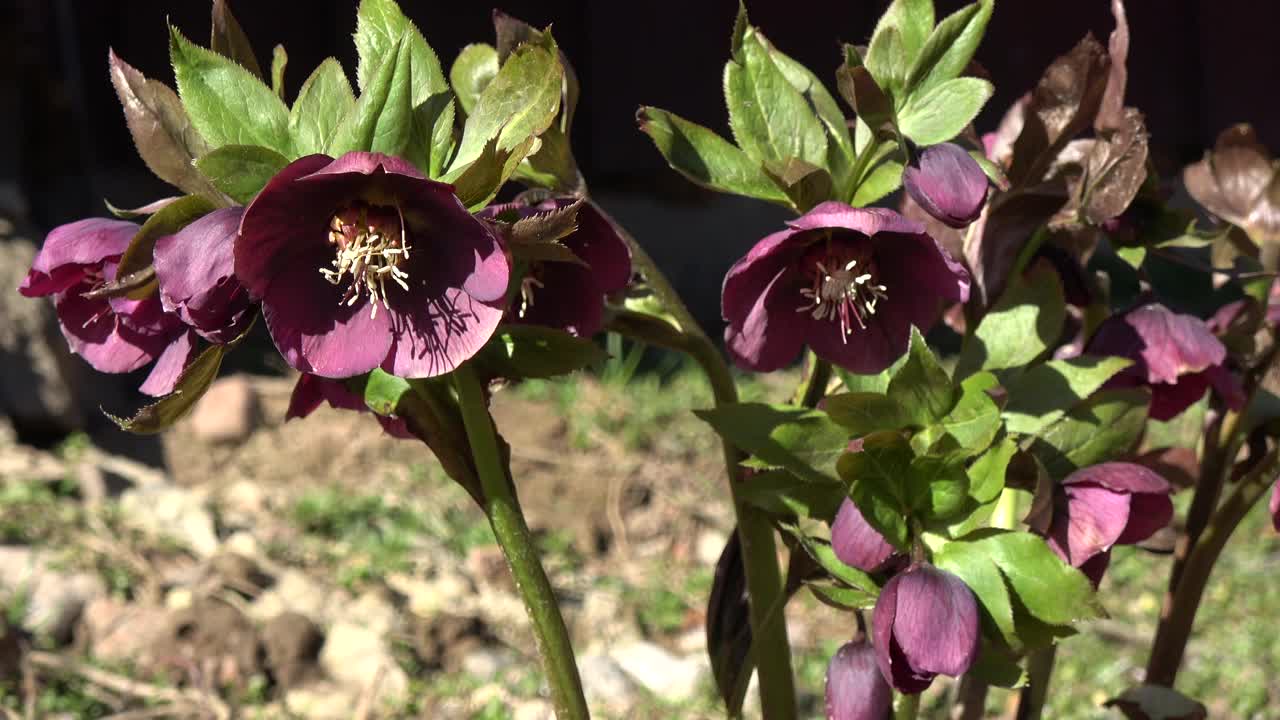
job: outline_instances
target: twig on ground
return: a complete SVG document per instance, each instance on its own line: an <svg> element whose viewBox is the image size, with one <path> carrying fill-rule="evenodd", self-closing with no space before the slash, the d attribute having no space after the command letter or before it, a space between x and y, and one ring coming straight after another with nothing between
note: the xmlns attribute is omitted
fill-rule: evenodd
<svg viewBox="0 0 1280 720"><path fill-rule="evenodd" d="M32 651L28 656L29 661L35 668L76 675L88 682L115 693L139 699L178 705L194 705L207 712L217 720L230 720L231 715L228 706L218 698L198 691L163 687L133 680L125 676L95 667L81 661L42 651Z"/></svg>

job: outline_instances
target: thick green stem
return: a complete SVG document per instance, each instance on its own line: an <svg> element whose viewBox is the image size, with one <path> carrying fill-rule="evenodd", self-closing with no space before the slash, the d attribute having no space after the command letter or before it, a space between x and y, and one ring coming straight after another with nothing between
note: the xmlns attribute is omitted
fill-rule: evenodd
<svg viewBox="0 0 1280 720"><path fill-rule="evenodd" d="M1233 492L1220 505L1189 555L1171 602L1163 614L1157 630L1147 668L1146 682L1172 688L1186 650L1197 611L1213 567L1239 523L1272 486L1280 469L1280 452L1273 450L1240 481Z"/></svg>
<svg viewBox="0 0 1280 720"><path fill-rule="evenodd" d="M982 720L985 716L986 701L990 690L989 684L976 678L972 674L967 674L959 681L952 707L951 720Z"/></svg>
<svg viewBox="0 0 1280 720"><path fill-rule="evenodd" d="M1021 690L1016 720L1037 720L1041 718L1048 695L1048 690L1056 659L1056 646L1050 646L1031 653L1028 669L1028 684Z"/></svg>
<svg viewBox="0 0 1280 720"><path fill-rule="evenodd" d="M722 448L731 496L737 518L748 594L753 653L757 668L763 715L770 720L793 720L797 713L788 632L782 609L785 604L784 583L778 560L774 530L766 515L742 501L739 495L744 476L741 464L745 457L737 447L722 439ZM729 370L718 350L705 334L682 332L659 318L625 310L617 312L608 329L635 339L689 355L708 377L716 406L736 403L738 399L736 386Z"/></svg>
<svg viewBox="0 0 1280 720"><path fill-rule="evenodd" d="M820 359L813 351L808 351L808 374L797 390L796 397L797 404L812 408L817 406L818 402L824 397L832 375L832 366L827 361Z"/></svg>
<svg viewBox="0 0 1280 720"><path fill-rule="evenodd" d="M895 705L893 716L893 720L915 720L917 717L921 700L921 697L919 693L910 695L904 694L899 696Z"/></svg>
<svg viewBox="0 0 1280 720"><path fill-rule="evenodd" d="M453 372L465 429L472 451L483 494L483 507L504 555L533 626L538 651L544 667L557 717L563 720L587 720L589 715L568 632L558 606L553 589L539 561L536 547L518 503L514 488L504 466L493 423L487 409L482 387L472 367L465 365Z"/></svg>

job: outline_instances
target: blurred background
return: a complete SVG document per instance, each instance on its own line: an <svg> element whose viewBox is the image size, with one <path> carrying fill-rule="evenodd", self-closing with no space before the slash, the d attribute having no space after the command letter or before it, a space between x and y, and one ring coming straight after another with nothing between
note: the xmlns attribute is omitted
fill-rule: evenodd
<svg viewBox="0 0 1280 720"><path fill-rule="evenodd" d="M97 718L150 705L160 718L238 715L325 717L541 718L547 715L518 603L483 519L419 446L387 439L368 417L322 410L306 422L282 423L292 381L262 333L233 357L228 374L178 428L160 438L119 433L101 410L125 415L138 405L137 379L95 375L67 352L46 304L5 291L0 296L0 580L0 710L42 717ZM686 411L710 403L701 380L674 357L647 357L612 338L615 361L566 381L529 384L500 395L494 412L516 451L516 475L575 631L594 703L606 718L717 717L700 638L711 568L731 528L713 436ZM511 0L501 9L538 26L550 24L583 83L572 142L594 195L648 248L713 335L720 334L719 292L724 269L787 216L782 209L701 191L670 170L634 122L638 104L661 106L729 136L720 84L735 0L613 2ZM0 11L0 286L17 287L46 231L59 224L106 212L102 199L130 208L173 193L136 156L105 69L108 47L147 75L170 83L165 18L198 41L208 37L208 3L201 0L3 0ZM1131 0L1128 103L1145 112L1154 164L1165 176L1198 159L1223 128L1248 120L1271 148L1280 148L1278 3L1243 0ZM1280 717L1280 648L1251 625L1280 609L1245 583L1275 565L1276 546L1257 518L1240 542L1266 545L1254 560L1222 563L1224 596L1208 598L1219 629L1192 650L1186 683L1217 717ZM1136 679L1167 569L1162 558L1116 552L1110 621L1067 645L1053 717L1101 717L1097 703ZM1104 41L1114 25L1107 0L1049 3L999 2L978 56L997 88L976 127L991 130L1012 101L1033 87L1046 65L1090 31ZM287 98L330 53L354 76L354 0L243 1L230 3L264 64L278 41L288 49ZM748 1L752 21L780 48L829 80L838 60L838 42L865 43L887 0ZM806 596L790 608L807 711L818 717L826 658L853 629ZM491 3L402 1L446 66L468 42L492 42ZM784 373L744 382L750 397L784 399L796 376ZM939 0L939 18L963 4Z"/></svg>

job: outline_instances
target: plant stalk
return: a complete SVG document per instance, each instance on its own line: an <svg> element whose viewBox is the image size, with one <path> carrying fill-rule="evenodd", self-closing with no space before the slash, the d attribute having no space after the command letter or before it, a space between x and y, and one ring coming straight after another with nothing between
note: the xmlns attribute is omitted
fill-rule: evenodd
<svg viewBox="0 0 1280 720"><path fill-rule="evenodd" d="M1039 720L1042 716L1056 659L1056 644L1034 651L1030 656L1028 667L1028 683L1020 692L1016 720Z"/></svg>
<svg viewBox="0 0 1280 720"><path fill-rule="evenodd" d="M1231 535L1248 512L1269 490L1280 470L1280 451L1273 449L1258 465L1240 480L1235 489L1220 505L1188 557L1177 588L1159 623L1147 666L1146 683L1172 687L1186 650L1198 608L1213 568Z"/></svg>
<svg viewBox="0 0 1280 720"><path fill-rule="evenodd" d="M903 694L898 696L893 713L893 720L915 720L917 717L921 700L921 696L918 692L917 694Z"/></svg>
<svg viewBox="0 0 1280 720"><path fill-rule="evenodd" d="M514 489L503 461L492 419L489 414L480 382L471 365L464 365L453 372L466 435L469 441L483 493L483 507L504 555L533 626L537 647L548 681L557 718L564 720L588 720L589 714L568 632L558 606L553 589L539 561L536 547L519 505Z"/></svg>
<svg viewBox="0 0 1280 720"><path fill-rule="evenodd" d="M808 374L798 389L796 396L796 403L811 408L815 407L824 397L832 375L832 367L830 363L820 358L811 349L808 353Z"/></svg>
<svg viewBox="0 0 1280 720"><path fill-rule="evenodd" d="M777 556L775 532L766 514L743 502L739 495L739 488L745 477L741 463L745 458L738 448L722 439L721 444L731 497L735 511L748 593L753 653L757 668L763 716L772 720L794 720L797 715L788 631L781 609L785 604L784 582ZM732 376L719 351L704 333L679 331L669 323L653 316L620 309L609 324L610 330L649 344L687 354L698 364L708 379L716 406L737 403L738 395Z"/></svg>

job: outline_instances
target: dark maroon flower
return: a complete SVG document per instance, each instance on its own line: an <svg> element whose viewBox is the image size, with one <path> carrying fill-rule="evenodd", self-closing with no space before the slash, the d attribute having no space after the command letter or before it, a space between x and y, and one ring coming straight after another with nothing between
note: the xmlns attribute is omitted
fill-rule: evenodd
<svg viewBox="0 0 1280 720"><path fill-rule="evenodd" d="M1053 514L1046 536L1049 546L1067 563L1082 570L1097 585L1107 567L1111 548L1118 544L1135 544L1143 541L1168 524L1172 517L1171 485L1153 470L1138 464L1123 462L1108 462L1074 471L1055 488Z"/></svg>
<svg viewBox="0 0 1280 720"><path fill-rule="evenodd" d="M915 163L904 170L902 178L905 190L916 203L933 217L953 228L962 228L973 222L980 214L988 192L988 179L981 167L962 147L951 142L925 148L918 156Z"/></svg>
<svg viewBox="0 0 1280 720"><path fill-rule="evenodd" d="M915 694L927 688L938 673L955 677L965 673L975 661L979 648L979 617L977 603L973 593L960 578L922 562L891 578L881 591L873 613L873 636L877 662L885 679L900 692Z"/></svg>
<svg viewBox="0 0 1280 720"><path fill-rule="evenodd" d="M867 572L875 572L883 570L896 553L895 548L876 530L867 522L852 500L846 498L842 503L831 526L831 538L832 548L836 556L841 562Z"/></svg>
<svg viewBox="0 0 1280 720"><path fill-rule="evenodd" d="M137 224L116 220L92 218L60 226L49 233L19 291L27 297L53 296L62 331L71 349L100 372L125 373L141 368L161 355L173 342L186 343L186 330L178 318L165 313L156 295L140 300L124 298L89 298L84 295L115 280L119 260L139 228ZM144 384L143 390L162 395L173 386L163 376L167 363L159 375ZM173 359L182 354L180 346L168 358Z"/></svg>
<svg viewBox="0 0 1280 720"><path fill-rule="evenodd" d="M917 224L886 208L857 209L838 202L826 202L787 224L790 228L765 237L729 270L723 285L722 310L728 324L725 344L737 364L755 371L772 371L786 366L807 343L820 357L856 373L875 374L887 367L907 349L911 325L926 331L937 319L944 303L968 299L969 273Z"/></svg>
<svg viewBox="0 0 1280 720"><path fill-rule="evenodd" d="M583 203L576 212L577 230L560 241L586 265L569 262L533 261L522 278L519 295L514 300L508 316L508 321L529 323L562 329L581 337L588 337L598 332L603 324L603 297L627 287L631 276L631 258L629 248L610 223L589 204ZM572 198L552 198L536 204L519 201L487 207L477 215L487 219L521 219L567 207L576 201Z"/></svg>
<svg viewBox="0 0 1280 720"><path fill-rule="evenodd" d="M175 234L157 239L154 251L154 265L162 304L165 310L176 315L205 339L221 344L232 341L245 330L252 317L252 305L246 292L234 275L234 242L244 210L243 206L216 210L190 224Z"/></svg>
<svg viewBox="0 0 1280 720"><path fill-rule="evenodd" d="M292 393L286 415L286 420L307 417L317 409L322 402L327 402L333 408L363 412L371 412L361 396L349 389L342 381L304 373L298 379ZM376 419L386 433L399 439L411 439L415 437L409 430L405 420L398 417L389 417L375 414Z"/></svg>
<svg viewBox="0 0 1280 720"><path fill-rule="evenodd" d="M826 715L828 720L887 720L892 704L892 691L877 665L875 648L864 640L844 644L831 658L826 675Z"/></svg>
<svg viewBox="0 0 1280 720"><path fill-rule="evenodd" d="M498 238L462 206L449 185L429 180L404 160L375 153L351 152L336 160L324 155L310 155L291 163L270 180L244 213L234 248L234 271L253 299L260 301L269 332L288 364L304 372L331 378L351 377L379 367L400 377L429 377L449 372L476 353L492 335L502 317L509 272L508 260Z"/></svg>
<svg viewBox="0 0 1280 720"><path fill-rule="evenodd" d="M1149 387L1153 393L1149 417L1162 421L1169 420L1199 400L1210 385L1234 409L1242 408L1244 399L1239 382L1224 366L1227 351L1203 320L1190 315L1178 314L1161 305L1151 303L1110 318L1103 322L1085 348L1087 354L1118 356L1132 359L1135 363L1107 383L1109 387Z"/></svg>

